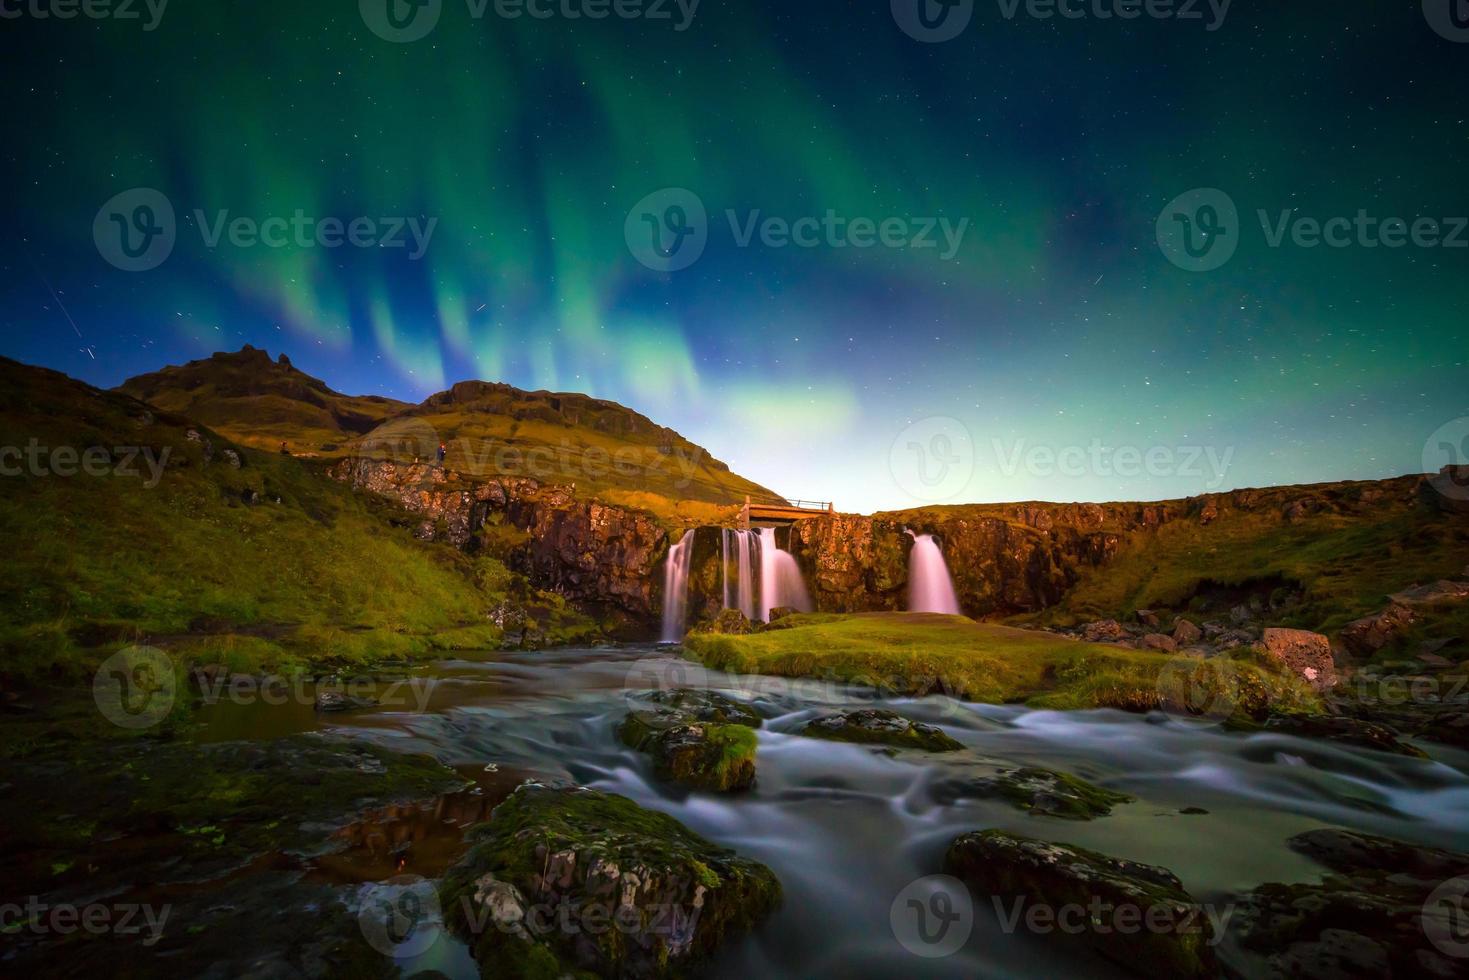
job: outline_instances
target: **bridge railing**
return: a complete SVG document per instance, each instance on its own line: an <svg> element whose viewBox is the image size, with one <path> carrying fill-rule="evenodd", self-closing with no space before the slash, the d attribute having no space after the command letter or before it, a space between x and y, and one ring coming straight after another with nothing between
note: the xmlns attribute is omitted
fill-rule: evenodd
<svg viewBox="0 0 1469 980"><path fill-rule="evenodd" d="M821 501L785 498L760 498L746 497L746 507L766 507L789 508L818 511L825 511L833 508L833 503L829 501Z"/></svg>

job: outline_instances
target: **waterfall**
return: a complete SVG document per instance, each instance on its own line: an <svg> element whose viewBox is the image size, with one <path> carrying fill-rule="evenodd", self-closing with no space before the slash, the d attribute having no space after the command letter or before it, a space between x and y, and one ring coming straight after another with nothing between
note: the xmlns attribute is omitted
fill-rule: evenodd
<svg viewBox="0 0 1469 980"><path fill-rule="evenodd" d="M754 586L752 552L754 532L729 529L725 529L723 533L724 589L723 608L737 608L751 620L755 619ZM731 549L735 552L735 577L731 579L729 566Z"/></svg>
<svg viewBox="0 0 1469 980"><path fill-rule="evenodd" d="M760 602L760 618L769 623L771 610L777 607L786 606L808 612L813 608L795 557L777 547L774 528L763 528L758 531L761 573Z"/></svg>
<svg viewBox="0 0 1469 980"><path fill-rule="evenodd" d="M687 608L687 588L692 556L694 531L689 529L670 550L666 560L662 636L662 642L677 643L683 638Z"/></svg>
<svg viewBox="0 0 1469 980"><path fill-rule="evenodd" d="M916 535L909 531L914 541L910 556L910 574L908 611L950 614L959 615L961 612L953 584L942 551L932 535Z"/></svg>

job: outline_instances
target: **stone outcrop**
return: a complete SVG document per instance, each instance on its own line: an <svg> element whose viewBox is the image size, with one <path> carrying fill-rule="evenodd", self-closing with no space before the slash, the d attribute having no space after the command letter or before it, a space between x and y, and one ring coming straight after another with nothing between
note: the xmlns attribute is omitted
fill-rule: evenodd
<svg viewBox="0 0 1469 980"><path fill-rule="evenodd" d="M1263 647L1266 655L1303 678L1319 691L1328 689L1336 685L1338 679L1329 639L1324 635L1303 630L1276 628L1267 628L1263 635Z"/></svg>
<svg viewBox="0 0 1469 980"><path fill-rule="evenodd" d="M580 605L612 609L645 624L655 619L661 602L661 575L656 572L669 547L668 533L648 513L577 498L570 487L542 484L529 478L507 478L473 483L446 469L428 463L405 464L369 459L349 459L332 466L330 474L358 489L393 499L418 518L415 534L424 539L446 541L460 548L489 550L540 588L557 592Z"/></svg>

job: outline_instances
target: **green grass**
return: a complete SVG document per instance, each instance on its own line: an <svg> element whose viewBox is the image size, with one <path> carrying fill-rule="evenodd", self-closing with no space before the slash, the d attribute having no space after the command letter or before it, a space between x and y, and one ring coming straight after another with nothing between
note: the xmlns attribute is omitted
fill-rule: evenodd
<svg viewBox="0 0 1469 980"><path fill-rule="evenodd" d="M1331 633L1353 620L1384 608L1387 595L1419 583L1461 576L1469 551L1469 524L1462 517L1442 514L1429 507L1389 500L1374 504L1363 513L1318 514L1293 525L1274 512L1226 510L1209 526L1188 518L1129 536L1115 560L1086 574L1062 602L1038 618L1048 623L1077 623L1143 608L1186 609L1199 586L1206 581L1227 586L1279 578L1299 584L1303 602L1281 611L1276 624Z"/></svg>
<svg viewBox="0 0 1469 980"><path fill-rule="evenodd" d="M23 677L81 675L122 645L143 641L174 651L180 659L225 663L241 671L378 663L433 655L439 650L498 645L500 635L486 614L509 595L525 602L547 633L592 633L592 624L557 597L536 593L497 561L414 539L409 516L383 501L353 492L309 462L236 447L245 464L237 470L224 461L225 437L202 429L215 448L208 463L202 443L186 438L187 422L56 375L0 360L0 445L150 447L157 458L168 449L168 466L156 486L125 475L23 475L3 477L0 529L8 553L0 571L0 673Z"/></svg>
<svg viewBox="0 0 1469 980"><path fill-rule="evenodd" d="M1191 670L1195 661L1157 653L1072 641L1055 635L975 622L964 617L927 614L868 613L847 615L809 614L783 618L779 628L748 635L690 634L684 644L691 655L710 668L745 673L818 678L863 684L897 694L945 693L964 700L988 703L1023 703L1053 709L1109 707L1140 711L1170 706L1166 696L1182 665ZM1274 707L1314 708L1316 702L1302 683L1249 660L1227 660L1200 674L1199 684L1219 684L1227 701L1205 696L1205 703L1231 703L1250 716L1266 715Z"/></svg>

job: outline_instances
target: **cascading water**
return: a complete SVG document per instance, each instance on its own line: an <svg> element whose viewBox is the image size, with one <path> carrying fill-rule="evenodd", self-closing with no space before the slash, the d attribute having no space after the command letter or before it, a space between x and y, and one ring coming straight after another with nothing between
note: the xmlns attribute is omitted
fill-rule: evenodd
<svg viewBox="0 0 1469 980"><path fill-rule="evenodd" d="M908 531L914 542L910 556L908 611L960 615L961 611L953 583L940 547L932 535L917 535Z"/></svg>
<svg viewBox="0 0 1469 980"><path fill-rule="evenodd" d="M738 608L748 619L755 619L754 585L752 555L754 532L730 529L724 529L723 536L724 596L723 601L724 608ZM730 577L730 551L735 553L735 578Z"/></svg>
<svg viewBox="0 0 1469 980"><path fill-rule="evenodd" d="M683 638L687 608L687 588L692 556L694 531L690 529L670 550L666 560L662 636L662 642L677 643Z"/></svg>
<svg viewBox="0 0 1469 980"><path fill-rule="evenodd" d="M761 528L759 533L761 578L760 599L760 618L768 623L772 609L784 606L807 612L812 611L812 604L795 558L789 553L777 548L774 528Z"/></svg>

